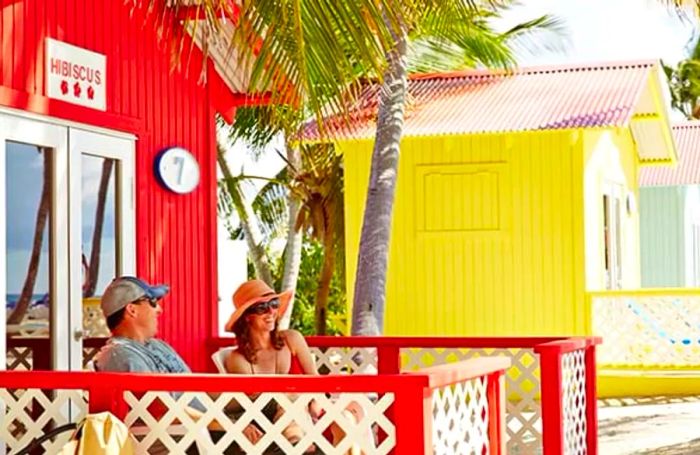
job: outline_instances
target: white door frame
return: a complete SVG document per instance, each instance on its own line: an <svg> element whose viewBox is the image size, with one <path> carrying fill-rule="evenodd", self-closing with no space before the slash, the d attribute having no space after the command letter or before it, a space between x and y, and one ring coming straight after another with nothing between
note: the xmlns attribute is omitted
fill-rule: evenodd
<svg viewBox="0 0 700 455"><path fill-rule="evenodd" d="M82 364L82 248L81 230L82 226L81 206L82 196L82 153L117 160L115 171L117 186L115 198L117 212L116 229L120 236L117 245L117 274L134 274L136 269L135 246L135 172L134 168L135 136L85 126L77 127L76 123L59 121L34 115L18 115L14 112L1 109L0 114L0 295L4 300L6 293L6 265L5 144L8 140L52 148L53 180L51 222L49 226L52 243L52 258L69 258L67 263L60 264L55 261L50 265L52 306L51 317L51 336L53 340L52 364L56 370L82 370ZM6 368L6 324L0 324L0 371ZM0 315L2 321L6 320L6 308L3 304Z"/></svg>
<svg viewBox="0 0 700 455"><path fill-rule="evenodd" d="M68 257L67 193L68 189L67 128L48 124L30 119L0 114L0 150L3 155L0 159L0 223L0 297L5 300L7 285L6 281L7 265L6 245L5 168L5 144L8 140L51 148L52 152L53 181L50 222L48 227L52 250L49 257ZM61 267L52 262L49 266L51 293L51 310L50 333L54 347L67 346L67 334L65 330L69 322L68 304L69 298L67 267ZM55 369L69 369L69 354L67 349L53 348L51 358ZM6 369L6 328L3 322L0 337L1 348L0 369ZM0 313L3 317L2 321L6 320L6 310L4 304Z"/></svg>
<svg viewBox="0 0 700 455"><path fill-rule="evenodd" d="M81 370L83 357L82 350L83 326L82 285L82 160L82 155L87 154L117 161L114 174L117 185L115 197L116 219L116 232L119 233L116 246L116 275L134 275L136 268L135 248L134 141L76 128L68 128L70 183L68 210L70 225L69 253L70 261L70 335L70 369Z"/></svg>

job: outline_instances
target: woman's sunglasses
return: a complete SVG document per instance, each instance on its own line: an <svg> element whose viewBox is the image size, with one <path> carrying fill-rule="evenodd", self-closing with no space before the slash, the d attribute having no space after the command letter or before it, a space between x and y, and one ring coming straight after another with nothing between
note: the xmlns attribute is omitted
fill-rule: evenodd
<svg viewBox="0 0 700 455"><path fill-rule="evenodd" d="M248 311L252 314L261 315L266 314L270 310L276 310L280 307L280 303L278 299L272 299L272 300L265 302L258 303L251 307Z"/></svg>

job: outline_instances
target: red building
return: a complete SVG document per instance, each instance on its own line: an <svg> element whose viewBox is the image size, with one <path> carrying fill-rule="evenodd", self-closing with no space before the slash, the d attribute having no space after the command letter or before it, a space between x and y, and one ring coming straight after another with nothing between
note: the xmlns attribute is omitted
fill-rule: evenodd
<svg viewBox="0 0 700 455"><path fill-rule="evenodd" d="M186 45L179 70L173 67L172 43L179 44L178 29L165 30L169 37L161 39L156 17L123 1L62 0L12 0L2 2L0 21L2 56L0 63L0 189L0 293L17 300L26 284L37 217L41 210L42 179L47 183L48 207L46 224L29 313L41 310L35 303L45 294L50 308L50 327L53 369L80 369L83 289L92 264L99 263L92 285L98 297L113 274L137 274L150 281L172 285L161 322L161 333L195 370L205 370L204 340L216 333L216 222L215 113L221 113L230 119L236 102L234 82L219 75L211 58L202 71L203 57L198 47ZM108 173L103 233L98 249L93 241L99 203L99 177L110 161L113 171ZM174 146L187 150L190 156L166 155L160 180L154 167L161 152ZM173 187L178 193L164 186L169 177L186 180L194 189ZM194 157L199 169L198 185L194 163L186 158ZM184 8L178 14L191 15L195 12ZM42 177L42 160L48 172ZM14 301L5 309L10 314Z"/></svg>

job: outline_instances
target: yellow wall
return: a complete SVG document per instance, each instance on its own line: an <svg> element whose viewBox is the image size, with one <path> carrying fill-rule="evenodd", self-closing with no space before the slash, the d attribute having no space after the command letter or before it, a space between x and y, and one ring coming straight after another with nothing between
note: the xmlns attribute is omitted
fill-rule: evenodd
<svg viewBox="0 0 700 455"><path fill-rule="evenodd" d="M605 188L618 187L622 195L623 207L621 220L622 236L622 289L637 289L640 285L639 226L638 200L639 200L637 177L638 173L638 162L633 141L628 129L586 131L584 137L583 158L585 162L584 190L585 194L585 213L584 217L586 234L586 287L588 291L605 289L604 241L603 236L603 206L602 195ZM630 195L633 200L632 211L628 211L626 205Z"/></svg>
<svg viewBox="0 0 700 455"><path fill-rule="evenodd" d="M582 133L574 130L507 134L405 138L402 143L392 234L387 288L386 333L396 335L508 335L582 334L584 329L583 152ZM352 141L339 144L345 155L347 287L351 303L359 239L369 171L372 141Z"/></svg>

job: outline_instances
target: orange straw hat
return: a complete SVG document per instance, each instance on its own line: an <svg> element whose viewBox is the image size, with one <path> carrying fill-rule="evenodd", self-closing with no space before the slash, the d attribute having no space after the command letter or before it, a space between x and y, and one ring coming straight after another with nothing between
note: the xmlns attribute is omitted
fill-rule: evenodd
<svg viewBox="0 0 700 455"><path fill-rule="evenodd" d="M293 290L288 290L278 294L263 281L257 280L250 280L240 285L233 295L233 302L235 310L225 325L225 330L231 332L235 323L243 314L248 309L255 304L268 301L278 297L280 304L277 315L279 319L284 314L294 293Z"/></svg>

